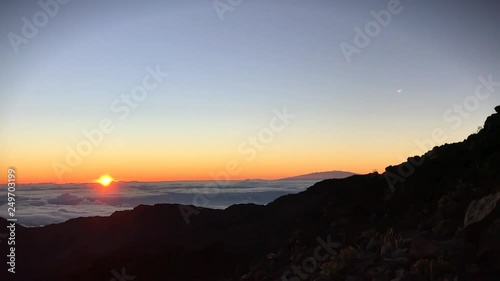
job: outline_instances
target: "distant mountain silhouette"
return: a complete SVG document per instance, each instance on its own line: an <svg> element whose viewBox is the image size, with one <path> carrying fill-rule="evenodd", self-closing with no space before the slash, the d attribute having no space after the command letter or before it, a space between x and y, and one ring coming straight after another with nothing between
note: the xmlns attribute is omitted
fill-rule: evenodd
<svg viewBox="0 0 500 281"><path fill-rule="evenodd" d="M328 171L326 172L319 172L302 175L296 176L280 179L281 180L318 180L335 179L346 178L351 176L356 175L355 173L343 171Z"/></svg>
<svg viewBox="0 0 500 281"><path fill-rule="evenodd" d="M223 210L218 210L172 204L149 206L140 205L132 210L116 212L109 217L77 218L58 224L35 228L16 227L16 275L7 273L7 256L11 248L5 239L0 245L4 267L0 272L0 280L62 281L119 280L115 274L131 276L120 280L236 280L240 281L301 280L332 281L407 280L411 281L424 280L497 281L500 273L500 133L500 113L489 116L482 130L459 143L441 145L420 156L411 157L401 164L387 167L383 174L375 173L321 181L301 193L282 196L266 206L250 204L235 205ZM187 224L180 210L186 209L194 211ZM7 221L0 218L0 229L7 230Z"/></svg>

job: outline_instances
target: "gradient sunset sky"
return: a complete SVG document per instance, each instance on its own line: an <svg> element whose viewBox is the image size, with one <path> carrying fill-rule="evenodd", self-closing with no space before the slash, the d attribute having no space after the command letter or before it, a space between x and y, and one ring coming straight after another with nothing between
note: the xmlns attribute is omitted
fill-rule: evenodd
<svg viewBox="0 0 500 281"><path fill-rule="evenodd" d="M9 38L9 33L22 34L24 16L31 22L35 13L43 11L36 1L2 1L0 12L1 53L0 84L0 175L0 184L6 182L8 166L16 168L19 182L90 182L106 173L122 181L146 181L211 179L210 174L227 170L228 163L238 163L239 170L230 179L262 178L273 179L318 171L341 170L365 173L404 161L409 156L425 152L415 143L431 137L434 130L440 127L447 138L434 144L461 141L476 130L500 103L500 87L462 116L453 107L471 99L480 83L478 76L500 82L500 26L498 1L401 1L402 12L392 15L391 22L348 62L339 48L342 42L354 45L355 27L361 28L374 19L370 12L387 9L388 0L352 1L245 0L220 18L212 1L94 1L72 1L59 7L59 11L25 44L19 45L17 54ZM54 163L66 165L67 147L74 149L85 137L82 131L96 129L105 117L113 122L114 130L103 137L103 141L60 179L54 171ZM142 84L148 67L169 73L126 117L112 109L113 102ZM251 158L237 149L249 138L268 128L275 115L274 110L282 111L284 107L294 118Z"/></svg>

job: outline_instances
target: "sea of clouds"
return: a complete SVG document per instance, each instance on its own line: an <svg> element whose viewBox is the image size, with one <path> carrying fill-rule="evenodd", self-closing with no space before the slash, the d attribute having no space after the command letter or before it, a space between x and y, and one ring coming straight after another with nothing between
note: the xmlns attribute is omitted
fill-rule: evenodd
<svg viewBox="0 0 500 281"><path fill-rule="evenodd" d="M162 203L175 203L221 209L226 208L234 204L245 203L266 204L283 195L301 192L314 184L317 181L305 180L278 181L247 180L243 181L229 181L222 186L213 181L188 181L144 183L138 182L116 182L106 188L94 183L78 184L35 184L17 185L16 191L15 214L19 224L30 227L34 227L63 222L73 218L95 216L109 216L115 211L131 209L141 204L150 205ZM0 185L0 217L8 218L7 185Z"/></svg>

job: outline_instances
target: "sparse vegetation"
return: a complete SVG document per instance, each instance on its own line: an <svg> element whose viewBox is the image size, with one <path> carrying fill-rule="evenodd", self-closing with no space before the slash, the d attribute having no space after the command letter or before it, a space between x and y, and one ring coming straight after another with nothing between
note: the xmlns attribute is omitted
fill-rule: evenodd
<svg viewBox="0 0 500 281"><path fill-rule="evenodd" d="M327 276L334 279L342 277L346 269L351 262L356 258L359 251L355 248L349 245L348 247L341 249L339 253L331 257L329 261L324 263L321 267L322 275Z"/></svg>
<svg viewBox="0 0 500 281"><path fill-rule="evenodd" d="M401 249L402 241L402 235L397 233L396 232L391 226L381 238L382 242L381 252L380 255L385 258L390 256L391 254L397 250Z"/></svg>

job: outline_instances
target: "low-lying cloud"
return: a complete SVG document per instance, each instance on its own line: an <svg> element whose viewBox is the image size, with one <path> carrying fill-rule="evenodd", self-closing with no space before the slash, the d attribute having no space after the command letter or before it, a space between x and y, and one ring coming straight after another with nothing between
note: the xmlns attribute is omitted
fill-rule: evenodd
<svg viewBox="0 0 500 281"><path fill-rule="evenodd" d="M250 180L246 181L233 181L219 187L215 182L191 181L150 183L130 182L118 182L108 189L96 184L42 184L18 185L16 192L16 216L20 224L31 227L41 226L49 224L60 223L73 218L96 216L109 216L115 211L131 209L141 204L150 205L165 203L194 204L193 198L199 193L210 194L216 194L205 207L222 209L234 204L245 203L266 204L283 195L302 191L314 184L315 181L270 181ZM8 209L6 191L7 187L3 185L0 189L0 216L6 218Z"/></svg>

